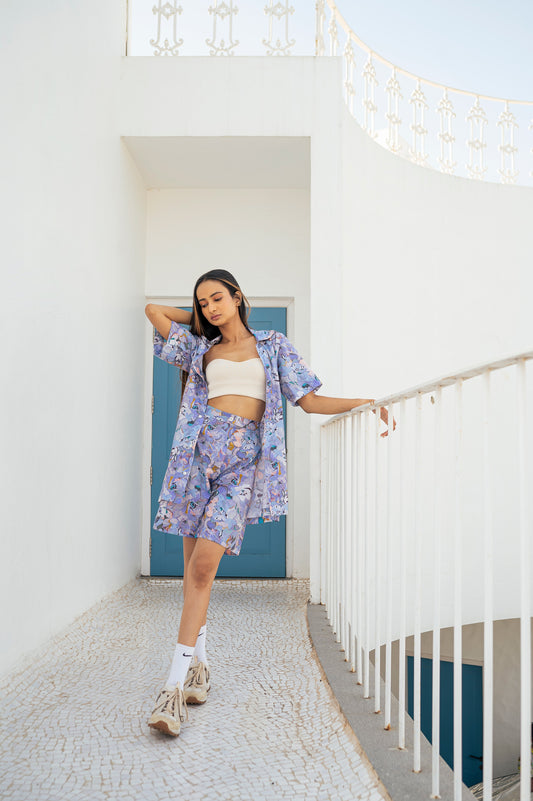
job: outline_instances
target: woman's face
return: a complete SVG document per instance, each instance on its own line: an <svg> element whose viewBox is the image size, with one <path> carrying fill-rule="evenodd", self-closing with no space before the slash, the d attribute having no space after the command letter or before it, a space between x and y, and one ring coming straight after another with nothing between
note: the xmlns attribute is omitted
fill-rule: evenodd
<svg viewBox="0 0 533 801"><path fill-rule="evenodd" d="M237 295L232 297L228 289L222 282L214 280L206 280L197 286L197 298L203 314L208 321L213 325L218 326L225 324L235 316L238 312Z"/></svg>

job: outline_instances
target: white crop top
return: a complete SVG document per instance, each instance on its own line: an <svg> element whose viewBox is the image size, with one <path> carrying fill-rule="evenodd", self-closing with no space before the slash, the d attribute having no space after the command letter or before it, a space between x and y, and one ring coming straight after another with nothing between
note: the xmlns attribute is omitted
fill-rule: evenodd
<svg viewBox="0 0 533 801"><path fill-rule="evenodd" d="M256 357L244 361L238 362L226 359L216 358L210 361L205 369L206 379L208 387L208 399L224 395L243 395L266 401L266 377L264 368L260 358Z"/></svg>

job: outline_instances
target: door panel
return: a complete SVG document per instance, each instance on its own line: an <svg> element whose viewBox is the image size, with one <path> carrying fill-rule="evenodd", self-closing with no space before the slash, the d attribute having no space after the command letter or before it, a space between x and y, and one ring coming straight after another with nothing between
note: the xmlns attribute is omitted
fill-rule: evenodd
<svg viewBox="0 0 533 801"><path fill-rule="evenodd" d="M152 456L151 525L157 513L159 495L167 466L176 425L181 393L180 370L153 356L153 382L154 410L152 418ZM237 577L285 577L286 519L283 515L279 522L247 525L239 556L224 554L216 576ZM151 576L183 576L183 562L182 537L151 529ZM286 334L286 308L258 308L251 311L248 322L253 329L274 329ZM286 411L286 401L283 397L284 416Z"/></svg>
<svg viewBox="0 0 533 801"><path fill-rule="evenodd" d="M471 786L482 781L482 770L479 758L483 751L482 737L483 733L482 674L482 667L477 665L462 664L462 748L463 770L462 780L465 785ZM453 662L440 660L440 754L453 770L453 721L454 717L453 692L454 681L453 672ZM421 729L428 741L432 742L432 659L421 658ZM412 656L407 656L408 703L407 708L408 713L412 718L414 706L413 699L414 661Z"/></svg>

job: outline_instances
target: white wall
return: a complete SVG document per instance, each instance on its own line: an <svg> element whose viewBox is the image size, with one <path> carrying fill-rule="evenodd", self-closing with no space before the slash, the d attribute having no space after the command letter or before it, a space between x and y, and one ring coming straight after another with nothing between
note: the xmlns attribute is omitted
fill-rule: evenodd
<svg viewBox="0 0 533 801"><path fill-rule="evenodd" d="M445 175L398 158L371 140L343 106L342 122L343 194L343 249L344 381L355 371L369 397L381 397L458 369L531 348L533 344L530 303L533 278L530 267L533 242L533 192L531 188L493 184Z"/></svg>
<svg viewBox="0 0 533 801"><path fill-rule="evenodd" d="M23 654L33 649L102 597L137 574L140 558L140 498L143 382L145 189L135 166L119 135L116 100L123 44L125 4L104 2L30 2L23 5L12 3L2 11L1 67L3 76L2 177L2 342L2 519L0 607L3 611L1 670L6 670Z"/></svg>

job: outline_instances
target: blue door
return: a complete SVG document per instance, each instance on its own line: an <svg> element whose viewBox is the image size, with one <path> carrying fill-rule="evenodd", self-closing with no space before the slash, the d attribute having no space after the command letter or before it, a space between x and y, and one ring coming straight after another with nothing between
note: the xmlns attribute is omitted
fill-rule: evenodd
<svg viewBox="0 0 533 801"><path fill-rule="evenodd" d="M482 781L483 723L482 679L482 667L477 665L462 664L462 751L463 769L462 782L469 787ZM440 754L453 770L453 688L454 684L453 669L453 662L440 660ZM432 742L432 659L421 658L421 729L428 741ZM408 713L412 718L414 706L413 698L414 664L414 656L408 656L407 670L408 688Z"/></svg>
<svg viewBox="0 0 533 801"><path fill-rule="evenodd" d="M152 467L151 506L151 525L155 518L158 506L158 499L168 462L173 436L175 431L181 394L180 370L154 356L153 363ZM247 526L239 556L224 554L216 576L237 577L285 577L285 538L286 528L285 517L281 516L280 522L256 524ZM151 576L183 576L183 566L182 537L152 529L150 544ZM249 317L250 327L258 330L271 328L286 334L286 310L281 308L253 308ZM283 397L284 416L286 411L286 402Z"/></svg>

